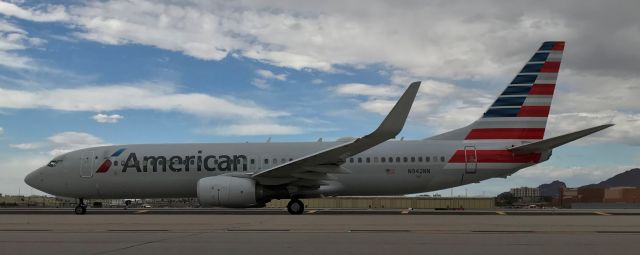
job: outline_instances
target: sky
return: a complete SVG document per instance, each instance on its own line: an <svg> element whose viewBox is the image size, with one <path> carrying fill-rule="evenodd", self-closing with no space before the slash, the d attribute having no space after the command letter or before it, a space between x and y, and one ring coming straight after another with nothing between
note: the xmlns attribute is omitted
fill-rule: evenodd
<svg viewBox="0 0 640 255"><path fill-rule="evenodd" d="M571 187L594 183L640 165L640 21L638 1L536 1L535 6L526 1L178 1L0 1L0 194L42 194L23 183L24 175L48 162L55 155L81 148L109 144L219 142L312 141L361 136L373 131L411 81L424 81L401 137L408 139L421 139L469 124L480 116L544 40L567 41L545 138L606 123L616 123L614 127L555 150L550 161L522 170L506 179L495 179L438 192L445 195L493 196L512 187L533 186L561 179Z"/></svg>

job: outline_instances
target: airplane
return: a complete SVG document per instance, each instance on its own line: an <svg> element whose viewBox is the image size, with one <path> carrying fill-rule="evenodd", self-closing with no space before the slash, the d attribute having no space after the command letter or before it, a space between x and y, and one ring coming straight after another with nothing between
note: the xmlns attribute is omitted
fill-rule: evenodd
<svg viewBox="0 0 640 255"><path fill-rule="evenodd" d="M305 206L301 199L337 196L380 196L412 194L440 190L494 178L506 178L521 169L547 161L555 148L614 125L606 124L546 139L544 135L565 43L561 41L549 41L543 43L515 77L480 118L467 126L422 140L391 140L401 132L420 86L420 82L411 83L378 127L371 133L355 139L339 139L334 142L203 143L189 144L137 144L104 146L82 149L57 156L47 164L28 174L24 179L27 184L46 193L78 199L79 203L74 209L75 214L84 214L88 211L84 199L156 198L197 197L202 207L222 207L239 208L262 207L274 199L290 199L287 209L290 214L304 214Z"/></svg>

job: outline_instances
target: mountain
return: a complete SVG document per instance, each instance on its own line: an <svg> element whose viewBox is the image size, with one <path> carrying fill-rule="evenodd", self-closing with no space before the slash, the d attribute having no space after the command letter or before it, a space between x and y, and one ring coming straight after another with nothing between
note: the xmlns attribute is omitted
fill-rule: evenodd
<svg viewBox="0 0 640 255"><path fill-rule="evenodd" d="M604 188L622 186L631 186L640 187L640 168L635 168L616 175L608 179L597 184L586 185L579 188Z"/></svg>
<svg viewBox="0 0 640 255"><path fill-rule="evenodd" d="M557 180L547 184L543 184L539 186L538 187L538 188L540 192L540 196L545 197L552 197L556 198L559 197L560 189L561 188L566 188L566 184L561 181Z"/></svg>

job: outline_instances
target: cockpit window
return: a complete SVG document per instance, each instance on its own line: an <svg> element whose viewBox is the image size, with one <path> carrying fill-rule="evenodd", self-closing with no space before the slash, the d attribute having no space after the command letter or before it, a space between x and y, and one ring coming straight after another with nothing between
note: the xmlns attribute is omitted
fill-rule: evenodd
<svg viewBox="0 0 640 255"><path fill-rule="evenodd" d="M47 165L49 167L54 167L59 163L63 161L61 160L54 160L50 161Z"/></svg>

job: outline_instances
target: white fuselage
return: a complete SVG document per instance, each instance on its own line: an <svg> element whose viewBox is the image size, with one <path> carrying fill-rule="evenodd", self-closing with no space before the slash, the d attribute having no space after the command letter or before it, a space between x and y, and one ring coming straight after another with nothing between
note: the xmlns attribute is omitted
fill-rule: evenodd
<svg viewBox="0 0 640 255"><path fill-rule="evenodd" d="M56 157L58 163L54 166L44 166L29 175L30 185L46 192L60 196L82 198L137 198L197 197L196 188L198 180L206 177L232 173L257 173L277 166L281 164L341 144L337 142L299 142L295 143L240 143L194 144L119 145L98 147L79 150ZM352 172L347 174L330 174L334 178L328 186L305 196L345 196L400 195L432 191L468 184L491 178L508 176L520 169L546 160L548 155L535 162L481 162L473 162L480 155L474 150L483 151L510 146L509 142L499 142L420 140L416 141L388 141L348 159L342 166ZM452 158L461 147L468 149L461 162ZM111 163L107 169L103 165L108 159ZM115 157L113 151L123 150Z"/></svg>

